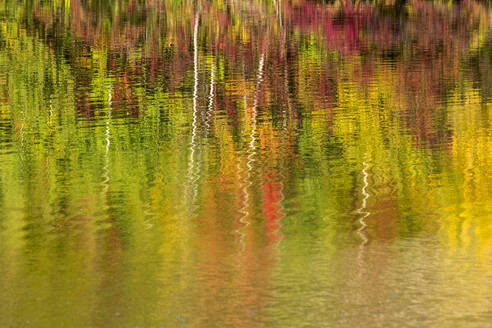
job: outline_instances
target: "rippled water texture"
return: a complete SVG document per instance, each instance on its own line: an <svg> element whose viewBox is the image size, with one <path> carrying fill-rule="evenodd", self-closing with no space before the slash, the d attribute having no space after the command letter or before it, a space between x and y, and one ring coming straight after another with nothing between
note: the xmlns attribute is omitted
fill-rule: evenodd
<svg viewBox="0 0 492 328"><path fill-rule="evenodd" d="M465 0L459 2L419 1L329 2L301 0L145 0L24 0L0 0L0 327L490 327L492 320L492 14L487 3Z"/></svg>

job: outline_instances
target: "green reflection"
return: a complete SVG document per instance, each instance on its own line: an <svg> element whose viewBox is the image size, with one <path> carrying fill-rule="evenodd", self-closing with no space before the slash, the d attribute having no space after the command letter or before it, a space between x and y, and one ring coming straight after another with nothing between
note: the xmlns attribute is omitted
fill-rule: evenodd
<svg viewBox="0 0 492 328"><path fill-rule="evenodd" d="M162 327L417 326L482 326L490 322L492 227L492 131L490 127L490 11L479 2L453 3L410 1L357 3L300 1L0 1L0 278L0 326Z"/></svg>

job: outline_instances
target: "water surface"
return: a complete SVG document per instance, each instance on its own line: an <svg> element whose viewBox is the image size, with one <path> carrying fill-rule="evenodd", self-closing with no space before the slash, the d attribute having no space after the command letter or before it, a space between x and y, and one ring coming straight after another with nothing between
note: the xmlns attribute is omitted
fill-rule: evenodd
<svg viewBox="0 0 492 328"><path fill-rule="evenodd" d="M299 0L210 1L134 0L85 1L81 0L0 0L0 327L490 327L492 320L492 13L487 4L470 0L458 2L420 1L330 2Z"/></svg>

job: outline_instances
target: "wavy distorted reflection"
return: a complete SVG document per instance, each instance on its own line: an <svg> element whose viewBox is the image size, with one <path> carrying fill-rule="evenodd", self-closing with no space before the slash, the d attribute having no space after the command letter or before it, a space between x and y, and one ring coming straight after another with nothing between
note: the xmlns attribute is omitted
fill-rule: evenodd
<svg viewBox="0 0 492 328"><path fill-rule="evenodd" d="M191 205L194 206L197 197L198 189L197 182L200 178L199 167L194 167L197 165L195 159L195 153L197 150L197 144L198 112L198 85L199 81L198 72L198 42L197 38L199 21L199 11L195 16L194 30L193 35L193 70L194 74L193 95L193 106L192 113L193 117L192 121L192 125L190 149L189 170L188 175L189 175L191 194Z"/></svg>
<svg viewBox="0 0 492 328"><path fill-rule="evenodd" d="M485 326L490 320L492 228L491 77L492 38L489 6L481 1L440 2L415 0L363 2L341 1L176 1L168 0L50 1L33 0L28 2L0 1L0 279L0 326L208 327L373 326Z"/></svg>
<svg viewBox="0 0 492 328"><path fill-rule="evenodd" d="M357 213L359 217L359 222L360 226L357 230L357 234L358 234L362 241L359 247L360 248L358 256L359 266L362 266L362 260L364 249L368 242L368 238L365 234L365 229L367 228L367 224L365 219L372 214L367 210L367 202L370 195L367 191L368 186L369 188L368 175L368 171L369 165L365 160L362 164L363 165L362 172L362 180L363 186L362 184L361 191L362 199L360 208L357 209ZM365 157L367 161L367 153Z"/></svg>

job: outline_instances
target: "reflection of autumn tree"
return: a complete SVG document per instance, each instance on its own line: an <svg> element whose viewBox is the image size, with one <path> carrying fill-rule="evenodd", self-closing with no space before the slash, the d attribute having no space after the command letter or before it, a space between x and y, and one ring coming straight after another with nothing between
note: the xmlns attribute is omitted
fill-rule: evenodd
<svg viewBox="0 0 492 328"><path fill-rule="evenodd" d="M265 102L274 104L278 107L289 105L291 116L297 117L298 107L289 98L308 93L309 97L302 97L307 103L300 108L336 106L336 100L333 96L334 85L339 77L336 70L321 69L321 62L313 62L317 55L308 52L309 68L302 70L309 74L309 81L290 74L297 69L302 48L335 50L344 55L360 55L365 64L350 77L362 86L371 81L375 70L372 58L379 58L392 65L391 69L401 77L396 89L405 104L402 123L409 133L416 135L420 143L429 145L442 143L449 139L449 132L442 128L446 123L446 116L437 109L457 77L460 58L467 49L475 28L473 22L483 14L475 2L458 5L452 10L438 3L415 1L398 3L400 15L393 15L397 10L383 3L376 5L341 2L321 6L311 1L279 1L271 6L261 2L254 5L237 2L199 2L203 12L199 36L201 46L224 58L224 73L234 76L243 70L250 78L263 40L271 40L269 60L278 62L273 64L266 81L273 97L264 98ZM161 0L144 2L126 1L93 2L71 1L69 7L62 1L59 7L49 9L38 3L33 6L36 18L45 25L45 29L62 32L67 24L75 35L89 45L104 48L109 52L107 70L121 79L131 79L131 84L126 95L117 95L134 104L132 93L135 85L141 83L147 86L163 86L172 92L182 89L188 80L186 76L192 64L191 45L193 10L191 3L181 3ZM218 87L217 102L223 108L227 108L233 122L237 120L238 105L227 94L221 97L221 86ZM81 111L91 115L89 95L80 95ZM320 86L316 90L308 87L315 84ZM91 83L89 75L82 83ZM242 69L232 63L242 63ZM129 57L134 64L128 65Z"/></svg>
<svg viewBox="0 0 492 328"><path fill-rule="evenodd" d="M71 310L90 307L87 295L98 290L104 295L93 303L103 310L94 322L128 322L113 315L109 321L103 313L117 313L129 294L145 295L128 314L179 320L170 314L179 302L171 304L165 300L184 298L203 310L196 320L252 326L248 321L258 308L268 303L278 270L286 269L307 290L313 287L305 271L333 284L357 273L350 263L332 268L318 266L338 257L344 246L361 242L356 233L362 200L366 195L364 236L368 238L361 266L378 268L370 276L378 288L346 299L350 302L387 298L384 275L398 256L397 252L371 253L372 242L381 241L389 245L404 237L439 231L439 242L453 250L464 244L484 262L490 249L490 119L488 103L490 66L488 26L481 5L471 2L449 6L434 2L407 1L399 15L386 4L322 4L309 1L202 1L200 23L195 25L196 2L156 1L32 1L32 7L19 3L4 10L11 16L0 23L0 141L2 148L0 183L0 209L8 213L2 221L1 237L14 250L5 256L0 270L11 279L39 276L40 291L47 291L56 277L57 262L66 261L75 276L100 276L100 281L59 281L58 289L81 296ZM24 271L22 260L28 261L69 245L73 251L47 259L39 269L52 275ZM193 202L183 202L187 186L182 181L193 182ZM294 295L309 303L321 299L306 299L302 291L284 291L288 300ZM65 305L52 294L53 311ZM6 306L16 308L17 300L12 298ZM133 282L126 286L114 276ZM195 148L190 166L190 144ZM179 275L184 270L198 275ZM146 299L156 307L145 307Z"/></svg>
<svg viewBox="0 0 492 328"><path fill-rule="evenodd" d="M360 158L354 155L363 150L352 146L364 127L374 139L374 156L385 158L384 154L396 161L399 154L387 152L388 146L411 153L414 144L427 148L448 148L453 138L453 130L445 103L460 77L460 62L485 32L482 8L473 1L450 7L434 2L408 1L398 16L388 5L337 3L321 5L308 1L266 3L222 2L198 2L202 12L195 39L194 22L195 4L166 1L86 1L57 2L53 7L37 1L20 16L33 16L37 24L28 24L23 34L42 36L49 47L48 53L63 54L73 85L73 99L77 117L92 121L108 115L106 105L109 92L114 109L111 115L116 120L126 118L162 118L165 113L168 124L176 130L177 122L190 123L189 103L186 99L194 91L194 78L198 82L196 90L197 104L196 127L208 126L207 138L200 134L193 143L204 149L228 139L238 151L249 146L248 136L254 127L254 143L277 150L276 138L279 134L293 136L284 152L283 166L298 153L308 154L306 146L316 144L319 151L326 149L326 156ZM398 197L392 195L392 181L380 181L381 190L387 193L387 198L379 203L382 211L391 208L386 214L379 213L380 220L397 217ZM402 181L416 178L409 172L383 161L381 165ZM263 75L262 91L256 92L255 75L263 53L266 70ZM205 114L211 89L213 105L221 116ZM276 197L275 182L265 182L271 197ZM209 87L211 61L214 66L216 83ZM200 71L194 72L194 51L199 53ZM125 126L120 133L130 139L134 131ZM13 115L18 126L24 120L19 110ZM375 109L368 118L364 116L364 108ZM369 117L379 117L381 122L376 126ZM268 171L265 175L280 174L281 169ZM394 235L397 231L380 231L381 235ZM43 97L49 97L53 90L45 88ZM485 71L488 67L482 58L480 70ZM342 189L347 193L354 187L346 184ZM20 101L6 94L6 101ZM319 154L317 160L322 163L324 157ZM258 123L252 126L252 115ZM424 162L425 154L417 160ZM235 161L242 156L233 155ZM421 167L422 173L429 167Z"/></svg>

